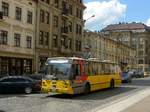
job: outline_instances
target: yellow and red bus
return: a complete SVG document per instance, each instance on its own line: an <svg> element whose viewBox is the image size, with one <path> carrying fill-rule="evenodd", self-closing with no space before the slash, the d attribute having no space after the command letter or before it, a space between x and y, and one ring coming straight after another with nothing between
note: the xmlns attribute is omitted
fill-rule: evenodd
<svg viewBox="0 0 150 112"><path fill-rule="evenodd" d="M48 58L45 64L45 74L42 80L42 86L41 88L42 92L50 93L51 92L68 94L72 94L87 93L97 90L107 88L113 88L121 85L121 80L120 69L118 65L118 64L107 61L104 61L102 62L95 59L85 59L74 57L56 57L54 58Z"/></svg>

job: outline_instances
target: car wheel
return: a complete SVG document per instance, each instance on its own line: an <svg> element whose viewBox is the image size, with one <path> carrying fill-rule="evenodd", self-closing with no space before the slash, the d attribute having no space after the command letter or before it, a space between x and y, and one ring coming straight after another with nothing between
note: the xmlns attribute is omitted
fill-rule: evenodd
<svg viewBox="0 0 150 112"><path fill-rule="evenodd" d="M25 93L28 94L30 94L32 92L32 88L30 87L26 87L25 89Z"/></svg>

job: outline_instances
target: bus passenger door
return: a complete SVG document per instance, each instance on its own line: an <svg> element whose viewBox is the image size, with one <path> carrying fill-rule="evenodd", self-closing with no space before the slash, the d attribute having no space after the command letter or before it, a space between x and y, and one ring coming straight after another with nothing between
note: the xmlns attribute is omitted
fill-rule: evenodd
<svg viewBox="0 0 150 112"><path fill-rule="evenodd" d="M81 64L76 63L72 65L73 78L72 83L72 87L74 91L75 95L77 93L82 93L83 91L83 83L84 83L82 79L81 68L82 70Z"/></svg>

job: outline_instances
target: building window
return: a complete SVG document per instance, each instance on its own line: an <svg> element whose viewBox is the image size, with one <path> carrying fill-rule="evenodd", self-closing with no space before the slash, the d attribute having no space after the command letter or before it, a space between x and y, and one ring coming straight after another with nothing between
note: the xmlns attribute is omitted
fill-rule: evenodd
<svg viewBox="0 0 150 112"><path fill-rule="evenodd" d="M61 40L61 47L64 47L65 49L65 37L62 37Z"/></svg>
<svg viewBox="0 0 150 112"><path fill-rule="evenodd" d="M49 24L49 13L48 12L44 13L46 14L46 23Z"/></svg>
<svg viewBox="0 0 150 112"><path fill-rule="evenodd" d="M8 18L9 12L9 4L5 2L2 2L2 8L3 16L7 16Z"/></svg>
<svg viewBox="0 0 150 112"><path fill-rule="evenodd" d="M144 64L144 61L142 59L138 61L138 64Z"/></svg>
<svg viewBox="0 0 150 112"><path fill-rule="evenodd" d="M39 66L40 70L43 70L44 68L45 63L47 59L47 57L40 57L39 60L40 61Z"/></svg>
<svg viewBox="0 0 150 112"><path fill-rule="evenodd" d="M24 69L23 73L30 73L28 74L32 73L32 60L26 60L25 58L24 63Z"/></svg>
<svg viewBox="0 0 150 112"><path fill-rule="evenodd" d="M8 59L0 57L0 75L8 75L9 74L8 65Z"/></svg>
<svg viewBox="0 0 150 112"><path fill-rule="evenodd" d="M78 24L76 24L76 34L78 34Z"/></svg>
<svg viewBox="0 0 150 112"><path fill-rule="evenodd" d="M80 34L81 36L82 32L82 26L78 24L76 24L76 34Z"/></svg>
<svg viewBox="0 0 150 112"><path fill-rule="evenodd" d="M49 33L47 32L45 32L45 45L48 45L49 41Z"/></svg>
<svg viewBox="0 0 150 112"><path fill-rule="evenodd" d="M81 20L82 18L82 10L81 10L77 8L76 11L76 17L80 18Z"/></svg>
<svg viewBox="0 0 150 112"><path fill-rule="evenodd" d="M144 52L145 51L142 50L138 51L138 55L141 56L145 55L144 54Z"/></svg>
<svg viewBox="0 0 150 112"><path fill-rule="evenodd" d="M72 15L73 14L73 10L72 5L69 5L69 14Z"/></svg>
<svg viewBox="0 0 150 112"><path fill-rule="evenodd" d="M71 49L72 41L71 39L68 39L68 48Z"/></svg>
<svg viewBox="0 0 150 112"><path fill-rule="evenodd" d="M72 32L72 22L70 20L68 27L69 27L69 31Z"/></svg>
<svg viewBox="0 0 150 112"><path fill-rule="evenodd" d="M80 28L78 30L80 31L78 31L81 36L82 32L82 26L80 24L78 28Z"/></svg>
<svg viewBox="0 0 150 112"><path fill-rule="evenodd" d="M41 1L46 3L49 4L51 2L48 0L41 0Z"/></svg>
<svg viewBox="0 0 150 112"><path fill-rule="evenodd" d="M58 16L54 16L54 22L53 23L54 27L58 27Z"/></svg>
<svg viewBox="0 0 150 112"><path fill-rule="evenodd" d="M21 22L21 19L22 9L18 7L16 7L16 20L20 20Z"/></svg>
<svg viewBox="0 0 150 112"><path fill-rule="evenodd" d="M31 11L28 11L27 14L27 23L32 24L32 17L33 15Z"/></svg>
<svg viewBox="0 0 150 112"><path fill-rule="evenodd" d="M44 23L44 10L40 10L40 22Z"/></svg>
<svg viewBox="0 0 150 112"><path fill-rule="evenodd" d="M79 41L79 51L81 51L81 46L82 48L81 44L81 41Z"/></svg>
<svg viewBox="0 0 150 112"><path fill-rule="evenodd" d="M82 14L83 16L82 11L82 10L79 10L79 18L82 19Z"/></svg>
<svg viewBox="0 0 150 112"><path fill-rule="evenodd" d="M58 36L57 35L53 35L52 45L53 47L57 47L58 45Z"/></svg>
<svg viewBox="0 0 150 112"><path fill-rule="evenodd" d="M40 31L39 38L39 44L42 45L43 45L44 39L44 35L43 31Z"/></svg>
<svg viewBox="0 0 150 112"><path fill-rule="evenodd" d="M27 48L31 48L32 42L32 37L31 36L27 36L27 40L26 38L27 44Z"/></svg>
<svg viewBox="0 0 150 112"><path fill-rule="evenodd" d="M1 31L0 35L1 33L0 38L0 44L7 45L8 32L9 31L5 31L1 30Z"/></svg>
<svg viewBox="0 0 150 112"><path fill-rule="evenodd" d="M14 44L16 47L20 47L20 39L21 35L16 33L14 35Z"/></svg>
<svg viewBox="0 0 150 112"><path fill-rule="evenodd" d="M56 5L54 5L57 9L59 6L59 0L54 0L54 4Z"/></svg>
<svg viewBox="0 0 150 112"><path fill-rule="evenodd" d="M49 4L51 2L48 0L46 0L46 3Z"/></svg>
<svg viewBox="0 0 150 112"><path fill-rule="evenodd" d="M76 45L76 51L81 51L81 41L76 40L75 47Z"/></svg>

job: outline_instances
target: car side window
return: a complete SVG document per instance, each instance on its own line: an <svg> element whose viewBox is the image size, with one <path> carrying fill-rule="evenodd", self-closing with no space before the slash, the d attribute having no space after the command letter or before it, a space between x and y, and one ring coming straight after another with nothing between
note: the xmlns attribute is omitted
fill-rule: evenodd
<svg viewBox="0 0 150 112"><path fill-rule="evenodd" d="M28 81L22 78L16 78L15 82L26 82Z"/></svg>
<svg viewBox="0 0 150 112"><path fill-rule="evenodd" d="M15 78L5 78L7 79L4 79L0 82L15 82Z"/></svg>

